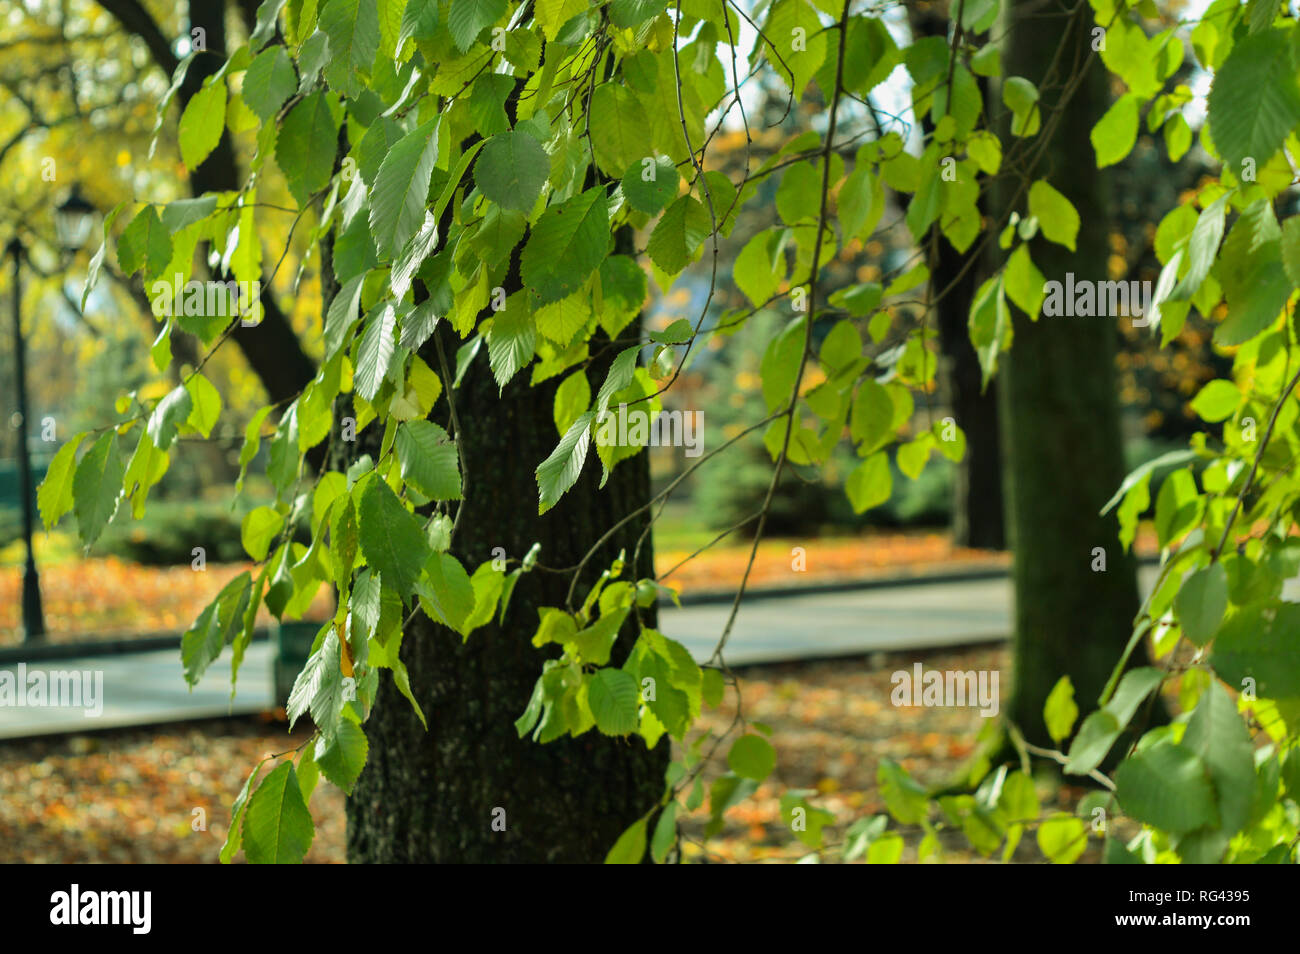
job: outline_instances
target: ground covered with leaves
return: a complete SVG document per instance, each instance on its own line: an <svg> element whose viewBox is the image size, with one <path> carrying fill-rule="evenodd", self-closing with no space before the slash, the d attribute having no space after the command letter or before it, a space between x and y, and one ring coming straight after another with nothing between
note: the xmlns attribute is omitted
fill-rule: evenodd
<svg viewBox="0 0 1300 954"><path fill-rule="evenodd" d="M81 559L68 558L64 548L41 547L38 542L43 607L49 642L63 643L184 632L226 583L253 564L208 564L201 573L187 566L161 567L136 564L113 557ZM752 586L787 586L933 572L959 567L1007 565L1007 555L956 547L944 532L874 534L861 537L763 541L749 579ZM716 547L685 562L665 582L686 593L735 587L743 576L749 557L750 544L738 542ZM0 566L0 647L21 642L21 548L11 547L4 553L9 562ZM693 551L669 546L655 555L660 574L686 561ZM332 612L328 588L322 587L307 618L326 619ZM801 570L794 567L796 546L803 551ZM258 624L269 625L273 620L263 608ZM45 549L50 559L41 560Z"/></svg>
<svg viewBox="0 0 1300 954"><path fill-rule="evenodd" d="M230 806L254 763L267 755L292 749L308 736L302 725L291 735L283 722L267 718L190 723L166 727L0 743L0 862L214 862L226 833ZM808 853L780 819L779 796L785 788L813 789L809 802L835 816L825 840L837 845L853 820L885 811L875 779L881 759L892 759L925 784L941 783L970 756L983 721L976 708L895 707L890 703L891 673L920 661L927 668L1001 671L1004 695L1009 661L1005 645L986 645L922 654L886 654L748 668L737 673L744 716L770 726L778 758L774 776L749 799L729 810L722 835L700 843L709 803L682 821L684 861L722 862L795 861ZM322 780L311 804L317 831L308 862L342 862L345 858L344 802L341 792ZM736 695L730 692L722 707L706 717L706 727L720 732L732 723ZM1044 805L1077 800L1080 790L1058 790L1045 778L1038 789ZM944 841L943 861L979 860L959 836ZM904 862L916 860L920 831L905 830ZM1019 861L1043 861L1028 833L1015 857ZM725 769L719 756L705 773L706 781Z"/></svg>

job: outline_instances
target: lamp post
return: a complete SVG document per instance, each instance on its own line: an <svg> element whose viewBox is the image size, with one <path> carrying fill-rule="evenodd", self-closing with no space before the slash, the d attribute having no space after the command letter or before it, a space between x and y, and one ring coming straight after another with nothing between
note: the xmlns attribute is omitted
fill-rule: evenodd
<svg viewBox="0 0 1300 954"><path fill-rule="evenodd" d="M16 234L9 242L6 250L12 261L12 327L17 398L16 427L19 438L18 458L20 491L22 499L22 521L26 555L22 594L22 616L25 642L42 639L45 633L38 572L35 561L32 538L34 533L33 482L28 445L28 418L25 341L22 334L20 272L24 248ZM70 197L55 210L55 223L61 244L66 251L74 252L84 244L91 228L94 208L74 189Z"/></svg>

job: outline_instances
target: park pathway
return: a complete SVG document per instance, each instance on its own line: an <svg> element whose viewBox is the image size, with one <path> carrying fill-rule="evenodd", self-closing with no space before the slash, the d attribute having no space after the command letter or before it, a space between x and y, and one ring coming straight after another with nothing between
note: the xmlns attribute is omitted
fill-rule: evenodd
<svg viewBox="0 0 1300 954"><path fill-rule="evenodd" d="M730 665L740 665L937 648L1005 639L1011 629L1012 592L1006 576L982 579L883 586L794 595L755 596L743 602L725 654ZM103 713L90 717L80 708L0 705L0 739L73 732L259 712L273 706L271 679L273 645L263 640L249 646L233 701L230 692L230 652L226 650L192 692L185 687L176 648L59 659L25 664L27 671L103 673ZM685 644L699 662L709 659L730 610L730 601L661 609L661 631ZM1155 579L1156 567L1145 566L1140 573L1144 593ZM18 663L5 663L0 670L17 673Z"/></svg>

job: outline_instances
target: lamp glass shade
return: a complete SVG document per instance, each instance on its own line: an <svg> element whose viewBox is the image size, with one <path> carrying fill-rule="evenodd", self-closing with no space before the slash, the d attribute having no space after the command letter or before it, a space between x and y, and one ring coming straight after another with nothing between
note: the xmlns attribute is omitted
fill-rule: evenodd
<svg viewBox="0 0 1300 954"><path fill-rule="evenodd" d="M74 251L84 246L89 236L93 222L95 208L74 190L73 194L54 210L54 221L60 242L64 248Z"/></svg>

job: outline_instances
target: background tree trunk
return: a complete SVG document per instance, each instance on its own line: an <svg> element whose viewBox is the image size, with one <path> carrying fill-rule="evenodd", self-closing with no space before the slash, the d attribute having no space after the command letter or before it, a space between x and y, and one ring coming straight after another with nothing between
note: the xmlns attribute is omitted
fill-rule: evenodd
<svg viewBox="0 0 1300 954"><path fill-rule="evenodd" d="M980 280L987 275L977 266L971 267L934 307L942 356L940 368L945 377L955 420L967 438L967 452L955 471L952 530L954 542L962 546L998 550L1006 547L1001 445L996 379L989 382L987 390L981 391L982 371L968 332L969 311ZM952 284L969 259L940 236L933 259L928 262L931 273L931 287L936 295ZM931 3L908 6L909 22L914 36L948 36L950 17L956 6ZM928 113L922 123L926 134L933 132L933 121ZM981 93L987 105L987 81L977 76Z"/></svg>
<svg viewBox="0 0 1300 954"><path fill-rule="evenodd" d="M1139 605L1134 558L1121 552L1115 517L1097 515L1124 477L1114 361L1117 330L1114 317L1039 317L1036 322L1016 313L1013 344L999 369L1010 537L1014 552L1015 614L1014 693L1006 712L1032 742L1049 743L1041 713L1047 695L1061 674L1070 675L1081 712L1090 711L1130 636ZM1108 103L1106 71L1095 59L1069 103L1032 176L1047 179L1071 201L1082 219L1075 253L1037 237L1031 245L1032 257L1048 281L1062 281L1069 270L1080 280L1107 279L1108 190L1097 170L1088 134ZM1024 76L1039 85L1045 131L1068 83L1090 54L1091 9L1081 5L1072 17L1042 0L1012 0L1004 9L1006 36L1003 54L1004 76ZM1094 547L1105 550L1105 572L1093 571ZM1016 189L1013 181L999 197L1005 203ZM1046 74L1060 51L1054 76Z"/></svg>

